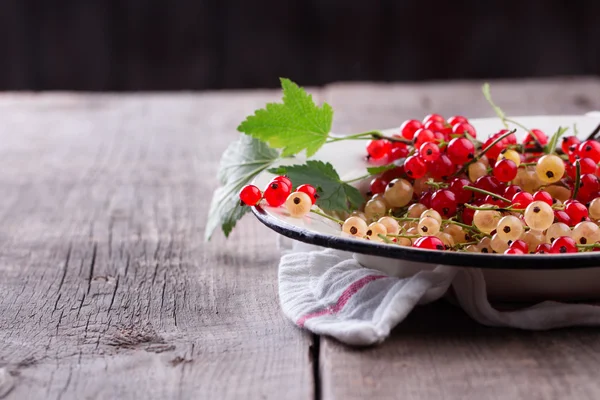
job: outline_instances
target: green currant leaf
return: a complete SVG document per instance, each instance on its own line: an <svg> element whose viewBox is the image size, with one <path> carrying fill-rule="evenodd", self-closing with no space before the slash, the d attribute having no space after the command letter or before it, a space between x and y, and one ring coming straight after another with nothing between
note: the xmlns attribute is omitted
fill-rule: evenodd
<svg viewBox="0 0 600 400"><path fill-rule="evenodd" d="M261 172L270 166L279 156L278 152L257 139L243 135L226 149L221 159L218 174L218 178L222 186L214 192L209 211L207 224L205 230L205 240L209 241L215 229L220 225L224 234L228 236L236 224L251 208L240 205L238 194L242 187L248 184Z"/></svg>
<svg viewBox="0 0 600 400"><path fill-rule="evenodd" d="M248 117L237 127L237 130L267 143L273 148L283 148L282 157L294 155L305 149L308 157L312 156L326 141L331 128L333 117L333 109L326 102L320 108L314 103L311 95L289 79L281 78L281 82L283 90L283 103L268 103L264 109L256 110L254 114Z"/></svg>
<svg viewBox="0 0 600 400"><path fill-rule="evenodd" d="M367 172L371 175L376 175L387 171L393 169L397 167L397 165L393 164L387 164L387 165L372 167L367 167Z"/></svg>
<svg viewBox="0 0 600 400"><path fill-rule="evenodd" d="M554 153L558 144L560 137L564 135L569 129L568 127L559 127L557 131L553 134L547 145L544 147L544 151L547 155L548 154Z"/></svg>
<svg viewBox="0 0 600 400"><path fill-rule="evenodd" d="M348 211L348 209L356 209L361 206L364 201L363 197L359 191L354 187L342 181L336 171L330 163L325 163L321 161L311 160L302 165L297 165L283 166L269 170L269 172L280 175L286 174L296 187L302 184L308 184L320 189L317 204L322 208L329 211Z"/></svg>

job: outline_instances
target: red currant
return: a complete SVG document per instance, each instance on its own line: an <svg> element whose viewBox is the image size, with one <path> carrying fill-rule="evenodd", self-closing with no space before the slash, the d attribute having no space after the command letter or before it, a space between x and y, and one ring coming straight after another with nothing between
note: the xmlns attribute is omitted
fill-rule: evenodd
<svg viewBox="0 0 600 400"><path fill-rule="evenodd" d="M522 191L517 193L512 197L511 202L513 207L519 209L524 209L530 204L533 202L533 197L530 193Z"/></svg>
<svg viewBox="0 0 600 400"><path fill-rule="evenodd" d="M457 202L455 194L451 190L447 189L440 189L435 191L431 198L431 207L435 210L444 218L449 218L455 215L457 210Z"/></svg>
<svg viewBox="0 0 600 400"><path fill-rule="evenodd" d="M536 143L534 137L537 138L537 142L542 145L546 145L548 142L548 138L546 134L542 131L538 129L532 129L528 135L524 139L523 143L527 145L527 144L531 145Z"/></svg>
<svg viewBox="0 0 600 400"><path fill-rule="evenodd" d="M384 180L380 177L379 177L372 179L372 180L370 184L370 193L374 195L376 194L380 194L384 193L387 186L389 182Z"/></svg>
<svg viewBox="0 0 600 400"><path fill-rule="evenodd" d="M600 143L594 140L586 140L580 144L578 148L577 153L580 158L588 157L592 159L596 163L600 163Z"/></svg>
<svg viewBox="0 0 600 400"><path fill-rule="evenodd" d="M520 250L524 253L528 253L528 245L525 241L521 240L516 240L510 244L510 248L515 248Z"/></svg>
<svg viewBox="0 0 600 400"><path fill-rule="evenodd" d="M509 185L505 190L502 196L508 199L512 199L517 193L522 192L522 188L516 185Z"/></svg>
<svg viewBox="0 0 600 400"><path fill-rule="evenodd" d="M573 152L576 151L577 147L580 143L580 140L575 136L566 136L568 137L563 137L561 145L561 148L565 154L568 154Z"/></svg>
<svg viewBox="0 0 600 400"><path fill-rule="evenodd" d="M505 207L509 205L504 201L493 196L487 195L483 200L483 204L486 204L495 205L499 207Z"/></svg>
<svg viewBox="0 0 600 400"><path fill-rule="evenodd" d="M459 123L468 123L468 121L466 117L460 116L456 115L458 116L453 116L449 118L447 122L448 122L449 125L453 126Z"/></svg>
<svg viewBox="0 0 600 400"><path fill-rule="evenodd" d="M377 160L381 159L389 154L391 150L391 144L388 140L382 139L372 140L368 143L367 148L367 152L372 160Z"/></svg>
<svg viewBox="0 0 600 400"><path fill-rule="evenodd" d="M452 163L449 157L445 154L441 154L435 161L429 164L430 166L429 171L434 179L439 180L447 180L456 170L456 165Z"/></svg>
<svg viewBox="0 0 600 400"><path fill-rule="evenodd" d="M429 190L425 191L419 196L419 203L423 204L424 205L428 208L431 208L431 200L433 193L433 191Z"/></svg>
<svg viewBox="0 0 600 400"><path fill-rule="evenodd" d="M504 187L500 183L495 177L489 175L485 175L477 179L473 186L480 189L497 194L503 193ZM475 198L481 198L485 197L485 194L475 192Z"/></svg>
<svg viewBox="0 0 600 400"><path fill-rule="evenodd" d="M395 179L402 178L405 174L404 167L402 166L398 166L386 171L381 175L381 179L389 183L390 182Z"/></svg>
<svg viewBox="0 0 600 400"><path fill-rule="evenodd" d="M434 114L428 114L423 120L423 124L425 124L430 121L436 121L442 123L446 122L445 121L443 117L441 115L433 113Z"/></svg>
<svg viewBox="0 0 600 400"><path fill-rule="evenodd" d="M482 149L486 151L485 154L489 159L497 159L503 149L505 149L507 145L511 144L514 139L516 143L515 135L510 135L494 145L495 146L491 146L493 142L501 136L507 133L509 130L502 130L488 138L484 144L483 143Z"/></svg>
<svg viewBox="0 0 600 400"><path fill-rule="evenodd" d="M420 148L421 145L428 142L432 142L435 140L435 136L433 132L431 130L427 129L419 129L415 134L413 138L413 142L416 149Z"/></svg>
<svg viewBox="0 0 600 400"><path fill-rule="evenodd" d="M420 121L416 120L407 120L401 125L400 130L401 135L405 138L409 140L412 140L414 136L415 132L423 127L423 125Z"/></svg>
<svg viewBox="0 0 600 400"><path fill-rule="evenodd" d="M576 243L571 237L563 236L558 238L552 243L551 248L551 253L577 253L577 248Z"/></svg>
<svg viewBox="0 0 600 400"><path fill-rule="evenodd" d="M400 142L393 142L391 146L391 148L390 152L388 156L388 162L392 162L401 158L405 158L409 153L409 149L407 145L407 144ZM395 134L394 137L396 137Z"/></svg>
<svg viewBox="0 0 600 400"><path fill-rule="evenodd" d="M476 131L474 127L470 124L465 122L461 123L459 123L454 125L453 124L452 133L457 134L463 135L464 134L469 134L472 138L476 138Z"/></svg>
<svg viewBox="0 0 600 400"><path fill-rule="evenodd" d="M536 192L533 195L533 200L536 201L542 201L546 203L551 206L553 205L553 198L548 192L541 190Z"/></svg>
<svg viewBox="0 0 600 400"><path fill-rule="evenodd" d="M417 179L422 177L427 173L427 168L425 164L418 156L413 155L408 157L405 161L404 166L406 173L410 178Z"/></svg>
<svg viewBox="0 0 600 400"><path fill-rule="evenodd" d="M442 241L438 238L434 236L424 236L419 238L414 242L413 247L424 249L437 250L445 250L445 247Z"/></svg>
<svg viewBox="0 0 600 400"><path fill-rule="evenodd" d="M241 190L239 194L240 199L242 203L248 206L253 206L257 204L260 200L262 196L260 189L254 185L245 185Z"/></svg>
<svg viewBox="0 0 600 400"><path fill-rule="evenodd" d="M509 247L508 249L504 251L504 254L511 255L520 255L524 254L524 251L519 248L515 247Z"/></svg>
<svg viewBox="0 0 600 400"><path fill-rule="evenodd" d="M284 204L287 198L291 192L291 187L283 181L272 181L268 186L264 192L264 198L269 205L274 207L278 207Z"/></svg>
<svg viewBox="0 0 600 400"><path fill-rule="evenodd" d="M551 253L551 248L550 244L545 243L541 243L543 244L540 244L536 247L535 252L537 254L546 254Z"/></svg>
<svg viewBox="0 0 600 400"><path fill-rule="evenodd" d="M286 183L289 187L291 189L293 188L292 183L290 179L286 176L284 175L280 175L282 176L277 176L272 179L271 182L282 182Z"/></svg>
<svg viewBox="0 0 600 400"><path fill-rule="evenodd" d="M468 225L472 225L474 216L475 210L474 210L470 208L466 207L462 210L461 215L461 219L463 223Z"/></svg>
<svg viewBox="0 0 600 400"><path fill-rule="evenodd" d="M573 226L572 220L566 212L562 210L555 210L554 213L554 222L561 222L566 224L569 226Z"/></svg>
<svg viewBox="0 0 600 400"><path fill-rule="evenodd" d="M568 203L567 202L564 210L570 218L575 224L586 220L588 216L588 210L585 205L576 200Z"/></svg>
<svg viewBox="0 0 600 400"><path fill-rule="evenodd" d="M296 191L305 193L310 197L312 204L316 204L315 203L319 196L316 189L311 185L307 184L304 184L297 187ZM384 188L385 190L385 185Z"/></svg>
<svg viewBox="0 0 600 400"><path fill-rule="evenodd" d="M506 159L502 159L497 161L493 169L493 174L499 181L504 182L508 182L512 180L516 177L517 173L517 166L512 160Z"/></svg>
<svg viewBox="0 0 600 400"><path fill-rule="evenodd" d="M446 151L448 156L453 163L460 165L464 164L473 159L475 150L474 144L469 140L464 137L459 137L451 140L448 145Z"/></svg>
<svg viewBox="0 0 600 400"><path fill-rule="evenodd" d="M455 195L458 203L465 203L470 202L473 196L473 192L468 190L464 190L464 186L470 186L470 181L465 178L454 178L450 184L449 188Z"/></svg>
<svg viewBox="0 0 600 400"><path fill-rule="evenodd" d="M419 149L419 156L423 161L427 162L431 162L436 160L440 155L440 150L437 144L432 142L428 142L422 144Z"/></svg>

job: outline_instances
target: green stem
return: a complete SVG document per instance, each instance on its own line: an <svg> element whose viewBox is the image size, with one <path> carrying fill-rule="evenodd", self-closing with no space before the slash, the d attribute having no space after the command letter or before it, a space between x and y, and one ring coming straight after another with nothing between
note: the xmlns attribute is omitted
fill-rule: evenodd
<svg viewBox="0 0 600 400"><path fill-rule="evenodd" d="M481 151L479 155L475 157L470 161L464 164L462 168L454 174L454 176L458 176L464 172L467 171L469 165L470 165L480 160L482 156L484 156L487 151L488 151L495 146L495 145L508 136L515 133L514 132L517 130L512 130L500 136L489 145L483 149Z"/></svg>
<svg viewBox="0 0 600 400"><path fill-rule="evenodd" d="M346 183L348 183L347 184L362 180L368 178L372 176L371 174L366 174L368 175L364 175L356 178L354 178L343 182Z"/></svg>
<svg viewBox="0 0 600 400"><path fill-rule="evenodd" d="M391 244L395 244L394 242L389 239L386 235L382 234L378 234L378 237L382 239L385 243Z"/></svg>
<svg viewBox="0 0 600 400"><path fill-rule="evenodd" d="M575 161L576 173L576 177L574 189L572 195L572 199L576 199L578 192L580 188L581 180L581 170L580 161L579 159Z"/></svg>
<svg viewBox="0 0 600 400"><path fill-rule="evenodd" d="M524 167L533 166L537 165L537 162L522 162L524 163L520 163L518 167Z"/></svg>
<svg viewBox="0 0 600 400"><path fill-rule="evenodd" d="M420 235L413 235L395 234L387 234L388 237L403 238L407 238L411 239L414 238L418 238L422 236Z"/></svg>
<svg viewBox="0 0 600 400"><path fill-rule="evenodd" d="M311 209L310 212L311 212L318 215L328 219L341 225L343 225L344 221L338 219L328 215L316 209Z"/></svg>
<svg viewBox="0 0 600 400"><path fill-rule="evenodd" d="M463 189L476 192L483 194L485 194L497 199L501 200L510 204L511 202L510 200L504 197L488 191L474 187L468 186L464 186Z"/></svg>
<svg viewBox="0 0 600 400"><path fill-rule="evenodd" d="M369 132L365 132L351 135L349 135L342 137L328 137L328 139L327 143L338 142L336 141L353 140L367 138L371 137L372 133L370 130Z"/></svg>
<svg viewBox="0 0 600 400"><path fill-rule="evenodd" d="M391 217L398 221L405 222L416 222L420 221L420 218L401 217L396 217L392 216Z"/></svg>
<svg viewBox="0 0 600 400"><path fill-rule="evenodd" d="M593 243L591 244L576 244L577 247L581 249L589 249L600 248L600 243Z"/></svg>
<svg viewBox="0 0 600 400"><path fill-rule="evenodd" d="M481 233L481 232L479 229L472 225L468 225L463 223L461 223L452 219L448 219L446 220L442 220L443 223L447 223L456 225L461 227L465 229L472 230L476 232Z"/></svg>

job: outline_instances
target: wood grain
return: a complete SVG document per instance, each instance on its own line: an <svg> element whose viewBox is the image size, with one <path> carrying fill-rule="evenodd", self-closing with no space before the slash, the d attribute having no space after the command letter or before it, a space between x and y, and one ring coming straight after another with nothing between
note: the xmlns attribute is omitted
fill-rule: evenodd
<svg viewBox="0 0 600 400"><path fill-rule="evenodd" d="M457 308L443 303L417 308L393 333L391 337L378 347L356 350L328 338L322 338L320 345L320 373L323 399L464 399L596 399L600 397L600 385L594 373L600 366L600 348L597 329L566 329L547 332L527 332L514 330L486 328L475 323ZM383 128L397 126L406 118L420 118L430 112L439 112L445 115L490 116L492 111L482 98L478 81L458 83L432 83L421 85L383 85L361 84L328 86L323 95L336 110L334 130L341 133L358 132L375 127ZM577 114L600 109L600 81L594 78L511 82L492 82L494 100L510 115L573 113Z"/></svg>
<svg viewBox="0 0 600 400"><path fill-rule="evenodd" d="M0 96L0 159L4 160L0 175L0 318L0 398L21 399L141 398L146 399L185 398L220 399L313 399L312 337L285 320L278 307L276 280L278 257L274 234L249 217L242 222L228 241L218 234L209 245L203 242L205 215L216 180L217 160L228 143L236 137L235 127L241 117L280 94L273 92L255 92L251 94L221 93L202 95L100 96L61 94Z"/></svg>

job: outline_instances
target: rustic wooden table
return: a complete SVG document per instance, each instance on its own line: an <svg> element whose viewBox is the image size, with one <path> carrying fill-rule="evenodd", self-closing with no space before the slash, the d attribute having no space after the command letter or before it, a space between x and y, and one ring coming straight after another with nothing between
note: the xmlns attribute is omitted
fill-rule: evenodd
<svg viewBox="0 0 600 400"><path fill-rule="evenodd" d="M282 316L277 301L277 253L274 234L251 217L245 218L227 241L218 233L210 244L202 242L207 208L216 183L215 173L220 153L236 136L235 125L252 110L280 97L278 90L189 94L91 95L87 94L5 94L0 96L0 222L0 399L170 398L225 399L363 399L367 398L454 399L599 399L600 340L597 329L566 329L539 333L487 328L471 322L462 312L443 302L418 309L381 346L357 350L300 330ZM335 110L336 132L353 132L368 128L394 126L407 117L421 116L430 111L486 117L493 114L480 95L480 83L450 83L377 85L339 84L313 90L318 99L330 102ZM496 101L511 115L534 113L579 113L600 108L600 80L589 78L492 83Z"/></svg>

